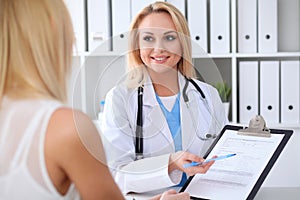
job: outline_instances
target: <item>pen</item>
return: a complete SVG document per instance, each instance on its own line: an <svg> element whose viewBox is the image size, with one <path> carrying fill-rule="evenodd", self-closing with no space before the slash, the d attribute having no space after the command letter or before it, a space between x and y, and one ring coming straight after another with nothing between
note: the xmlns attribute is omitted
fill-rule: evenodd
<svg viewBox="0 0 300 200"><path fill-rule="evenodd" d="M219 156L215 158L211 158L206 160L202 162L193 162L185 164L182 166L185 168L196 166L202 165L211 161L214 161L223 159L231 157L237 155L235 154L226 154L228 155Z"/></svg>

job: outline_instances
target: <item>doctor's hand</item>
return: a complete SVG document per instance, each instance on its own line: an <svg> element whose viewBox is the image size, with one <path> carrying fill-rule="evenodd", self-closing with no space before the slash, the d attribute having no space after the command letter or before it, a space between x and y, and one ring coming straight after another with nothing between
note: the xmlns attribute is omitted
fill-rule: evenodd
<svg viewBox="0 0 300 200"><path fill-rule="evenodd" d="M179 170L185 172L188 176L192 176L198 173L202 173L203 174L207 172L212 165L213 165L214 161L212 161L202 165L185 168L182 166L185 164L193 162L203 162L204 160L203 158L189 152L179 151L178 152L171 154L169 160L169 174L174 170Z"/></svg>
<svg viewBox="0 0 300 200"><path fill-rule="evenodd" d="M169 190L165 192L150 199L151 200L190 200L190 196L189 194L185 192L179 193L178 194L175 190L171 189L172 190Z"/></svg>

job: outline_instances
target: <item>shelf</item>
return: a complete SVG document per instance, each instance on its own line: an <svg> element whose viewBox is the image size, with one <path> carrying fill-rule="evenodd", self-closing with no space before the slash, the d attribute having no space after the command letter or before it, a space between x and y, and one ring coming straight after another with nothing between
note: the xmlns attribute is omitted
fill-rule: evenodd
<svg viewBox="0 0 300 200"><path fill-rule="evenodd" d="M195 58L213 58L211 59L218 58L227 58L229 59L233 57L233 54L232 53L224 54L213 54L207 53L209 54L193 54L192 57Z"/></svg>
<svg viewBox="0 0 300 200"><path fill-rule="evenodd" d="M274 58L291 57L300 57L300 52L277 52L273 53L237 53L232 55L236 57L239 58Z"/></svg>
<svg viewBox="0 0 300 200"><path fill-rule="evenodd" d="M92 51L94 52L84 52L84 56L89 57L87 56L100 57L114 57L123 56L127 54L127 52L122 52L124 53L111 51L102 52L98 51L100 52Z"/></svg>
<svg viewBox="0 0 300 200"><path fill-rule="evenodd" d="M267 127L273 129L285 129L300 130L300 124L285 124L281 123L273 124L269 123L271 124L266 124ZM232 125L246 127L250 126L248 125L250 124L238 123L234 122L230 121L229 124Z"/></svg>

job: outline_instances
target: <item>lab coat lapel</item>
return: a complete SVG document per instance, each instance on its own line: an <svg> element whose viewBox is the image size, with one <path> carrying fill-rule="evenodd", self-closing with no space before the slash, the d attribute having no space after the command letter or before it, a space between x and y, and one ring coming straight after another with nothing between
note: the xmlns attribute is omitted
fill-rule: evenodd
<svg viewBox="0 0 300 200"><path fill-rule="evenodd" d="M143 127L147 133L147 137L151 137L152 135L161 134L171 143L173 142L173 139L166 120L162 111L156 99L155 92L151 81L149 81L144 84L144 91L143 106L145 119Z"/></svg>

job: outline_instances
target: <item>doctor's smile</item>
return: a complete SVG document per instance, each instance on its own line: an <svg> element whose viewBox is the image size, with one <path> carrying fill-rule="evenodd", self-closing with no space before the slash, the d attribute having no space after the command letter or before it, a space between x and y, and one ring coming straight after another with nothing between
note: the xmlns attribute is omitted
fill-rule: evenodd
<svg viewBox="0 0 300 200"><path fill-rule="evenodd" d="M166 60L170 57L168 56L151 56L151 57L155 63L157 63L161 64L165 62L166 62Z"/></svg>

